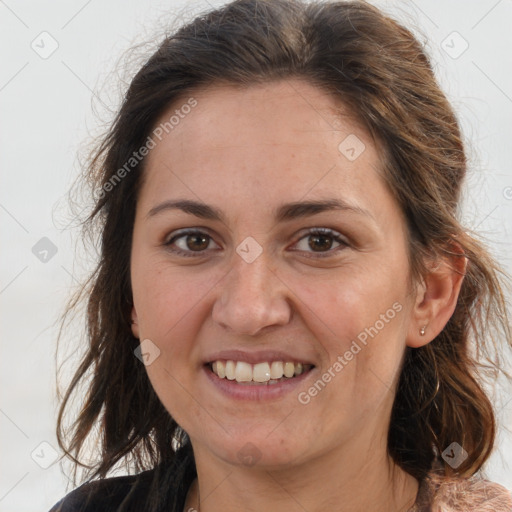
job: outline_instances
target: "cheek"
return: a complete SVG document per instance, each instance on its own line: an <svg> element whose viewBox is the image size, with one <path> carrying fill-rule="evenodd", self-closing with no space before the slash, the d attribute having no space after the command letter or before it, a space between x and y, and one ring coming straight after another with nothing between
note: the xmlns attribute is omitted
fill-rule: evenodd
<svg viewBox="0 0 512 512"><path fill-rule="evenodd" d="M193 431L198 418L202 417L205 413L205 407L203 401L193 398L196 394L193 384L194 381L186 377L180 373L185 367L184 360L176 360L167 350L163 350L160 357L153 362L146 370L153 389L163 405L172 418L187 431Z"/></svg>
<svg viewBox="0 0 512 512"><path fill-rule="evenodd" d="M372 266L339 270L335 278L319 280L303 279L297 280L294 288L303 305L301 314L318 343L322 346L324 358L322 371L331 371L335 376L333 380L344 383L341 387L332 386L333 400L341 393L349 392L366 404L378 401L394 383L405 346L406 325L405 318L407 314L406 301L407 285L402 275L391 268L374 270Z"/></svg>
<svg viewBox="0 0 512 512"><path fill-rule="evenodd" d="M200 309L203 301L207 300L208 295L214 287L220 277L203 272L199 273L192 270L175 266L170 266L168 262L146 260L145 264L140 266L137 271L133 272L133 293L141 330L141 335L167 345L174 336L174 332L182 332L185 327L198 323L193 320Z"/></svg>
<svg viewBox="0 0 512 512"><path fill-rule="evenodd" d="M373 271L369 268L359 268L353 267L333 272L324 278L300 278L296 280L294 290L301 301L308 306L309 316L316 316L332 334L339 335L339 340L355 339L361 333L374 326L380 331L392 326L397 327L402 323L397 318L404 309L404 304L406 289L405 283L399 275L393 273L391 268L377 272Z"/></svg>
<svg viewBox="0 0 512 512"><path fill-rule="evenodd" d="M141 339L149 339L159 348L159 355L146 369L153 388L166 408L178 423L188 425L187 419L201 414L201 408L190 397L194 375L198 369L190 365L190 361L198 361L197 346L193 341L198 339L199 331L204 320L204 305L212 286L204 274L200 276L192 271L170 266L168 262L156 261L148 258L145 265L141 265L134 274L134 300L137 310Z"/></svg>
<svg viewBox="0 0 512 512"><path fill-rule="evenodd" d="M322 417L327 429L337 430L339 424L349 418L351 423L344 426L355 433L363 421L372 423L385 416L393 400L394 388L405 346L405 337L403 317L405 310L398 290L384 286L377 286L376 280L366 282L353 276L354 280L345 279L346 286L321 294L313 292L311 288L304 289L304 304L311 306L312 313L306 306L302 310L307 326L323 349L323 362L316 382L312 387L300 390L312 399L312 410ZM318 380L327 382L318 384Z"/></svg>

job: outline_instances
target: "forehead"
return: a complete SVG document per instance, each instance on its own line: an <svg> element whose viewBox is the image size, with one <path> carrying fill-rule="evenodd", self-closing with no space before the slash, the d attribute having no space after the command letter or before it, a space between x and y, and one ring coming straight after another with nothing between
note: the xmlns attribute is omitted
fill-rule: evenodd
<svg viewBox="0 0 512 512"><path fill-rule="evenodd" d="M174 116L172 129L164 132L147 158L145 169L146 177L141 201L149 197L155 201L183 195L208 202L221 202L228 198L248 204L258 199L286 201L296 201L305 196L311 199L338 193L351 195L352 203L373 203L377 195L387 192L379 175L381 160L377 148L369 135L342 104L320 88L301 80L288 80L256 85L244 88L224 85L199 90L172 105L161 117L156 126L164 126ZM192 96L196 106L190 109L183 107Z"/></svg>
<svg viewBox="0 0 512 512"><path fill-rule="evenodd" d="M172 128L172 137L177 142L206 146L211 150L226 148L231 143L232 147L239 146L244 143L248 146L285 144L300 147L305 141L309 146L318 145L321 138L325 144L337 143L341 135L356 132L362 135L365 131L351 114L348 107L320 88L302 80L290 79L248 86L216 85L197 90L193 95L197 104L190 113L181 118L178 125ZM159 123L164 123L174 113L178 113L184 106L188 99L182 98L174 103L160 118ZM331 141L325 137L331 133Z"/></svg>

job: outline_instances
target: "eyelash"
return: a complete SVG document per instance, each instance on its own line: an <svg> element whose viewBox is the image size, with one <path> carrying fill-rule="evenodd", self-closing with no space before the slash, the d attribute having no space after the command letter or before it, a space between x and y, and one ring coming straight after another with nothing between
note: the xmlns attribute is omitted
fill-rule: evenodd
<svg viewBox="0 0 512 512"><path fill-rule="evenodd" d="M323 258L331 256L333 253L343 249L349 245L337 232L328 228L312 228L303 236L297 241L297 243L307 237L316 235L329 236L336 242L340 243L340 246L324 252L314 253L314 256L306 256L312 258ZM207 251L184 251L180 249L171 248L171 246L175 241L190 235L199 235L207 237L212 241L212 237L205 232L193 229L185 230L174 236L164 244L170 251L179 256L190 257L200 257Z"/></svg>

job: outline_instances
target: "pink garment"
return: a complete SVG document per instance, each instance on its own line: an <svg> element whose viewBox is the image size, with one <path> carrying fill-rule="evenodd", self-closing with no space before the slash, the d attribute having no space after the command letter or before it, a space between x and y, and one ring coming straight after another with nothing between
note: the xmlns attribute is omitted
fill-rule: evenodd
<svg viewBox="0 0 512 512"><path fill-rule="evenodd" d="M421 482L416 503L408 512L512 512L512 494L505 487L478 477L465 478L445 477L432 473Z"/></svg>

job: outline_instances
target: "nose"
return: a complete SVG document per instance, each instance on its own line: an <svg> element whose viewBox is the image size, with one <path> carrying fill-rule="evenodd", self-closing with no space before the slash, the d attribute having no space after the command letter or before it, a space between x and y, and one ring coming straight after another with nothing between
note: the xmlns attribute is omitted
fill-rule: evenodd
<svg viewBox="0 0 512 512"><path fill-rule="evenodd" d="M292 315L290 291L286 284L278 274L276 268L272 268L271 263L264 252L250 264L237 254L234 255L233 267L219 284L222 288L214 304L212 315L215 322L224 328L234 333L254 336L264 329L274 326L285 325L290 321Z"/></svg>

